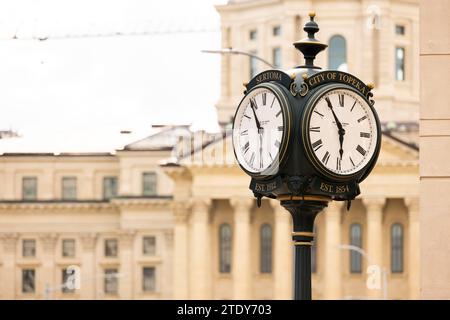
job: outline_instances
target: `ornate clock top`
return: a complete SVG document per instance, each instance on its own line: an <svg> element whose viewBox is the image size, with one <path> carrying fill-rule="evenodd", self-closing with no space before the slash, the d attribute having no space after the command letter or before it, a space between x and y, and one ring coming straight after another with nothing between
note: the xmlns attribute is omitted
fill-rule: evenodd
<svg viewBox="0 0 450 320"><path fill-rule="evenodd" d="M308 35L308 37L297 41L293 43L294 46L300 51L301 51L305 59L305 65L300 67L306 68L321 69L320 67L314 65L314 60L317 54L322 51L328 47L328 45L321 42L314 36L319 30L318 24L314 20L315 15L314 11L309 13L310 20L305 25L303 29Z"/></svg>

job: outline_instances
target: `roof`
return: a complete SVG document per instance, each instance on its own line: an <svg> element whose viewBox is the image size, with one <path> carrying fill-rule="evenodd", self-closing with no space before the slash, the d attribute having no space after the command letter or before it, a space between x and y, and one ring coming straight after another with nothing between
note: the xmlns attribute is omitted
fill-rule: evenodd
<svg viewBox="0 0 450 320"><path fill-rule="evenodd" d="M130 151L159 151L166 150L170 151L175 147L178 142L180 137L190 137L191 133L188 125L179 125L175 126L171 126L164 128L160 131L147 137L137 141L124 146L123 150Z"/></svg>

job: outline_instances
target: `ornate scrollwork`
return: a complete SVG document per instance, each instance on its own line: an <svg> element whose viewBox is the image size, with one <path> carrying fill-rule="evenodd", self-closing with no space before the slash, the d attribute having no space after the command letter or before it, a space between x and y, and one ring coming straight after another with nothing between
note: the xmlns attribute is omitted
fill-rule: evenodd
<svg viewBox="0 0 450 320"><path fill-rule="evenodd" d="M309 89L308 85L307 85L305 81L304 84L303 82L300 88L301 88L301 89L299 93L301 97L307 96L305 95L308 93Z"/></svg>

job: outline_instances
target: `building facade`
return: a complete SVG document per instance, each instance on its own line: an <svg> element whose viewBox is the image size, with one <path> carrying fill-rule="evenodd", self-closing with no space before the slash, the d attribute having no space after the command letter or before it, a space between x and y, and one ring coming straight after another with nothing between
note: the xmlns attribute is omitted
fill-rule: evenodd
<svg viewBox="0 0 450 320"><path fill-rule="evenodd" d="M450 299L450 272L448 267L450 263L447 244L450 240L448 230L450 226L449 200L445 193L450 189L450 169L448 161L444 160L448 155L448 146L450 142L450 113L449 104L446 98L446 91L450 84L450 79L448 71L450 67L450 26L447 18L450 14L450 0L444 0L434 1L432 6L428 1L421 0L420 5L420 15L421 21L420 44L421 96L420 123L421 127L420 138L420 189L421 197L420 206L421 213L422 237L428 241L421 242L421 259L422 269L421 284L422 292L421 297L425 299Z"/></svg>
<svg viewBox="0 0 450 320"><path fill-rule="evenodd" d="M221 135L192 134L186 126L164 128L158 133L126 146L113 154L4 154L0 156L0 298L5 299L273 299L292 298L292 273L293 265L290 216L275 200L262 200L262 208L257 208L248 187L249 179L236 165L226 125ZM377 1L374 7L371 1L353 0L339 2L340 10L333 9L334 2L324 0L306 1L265 0L261 1L231 1L218 9L222 19L222 45L256 53L282 69L301 64L301 57L290 44L305 36L301 28L309 11L316 11L321 30L317 37L331 46L317 57L318 65L352 72L367 82L375 83L376 106L385 130L380 158L371 176L361 185L362 195L354 201L349 212L338 202L331 203L317 218L313 251L313 298L318 299L406 299L419 297L420 245L418 147L414 144L418 129L414 125L418 117L418 77L416 65L418 8L416 1ZM245 56L224 55L222 61L222 92L217 107L220 123L229 123L242 94L242 84L265 66Z"/></svg>

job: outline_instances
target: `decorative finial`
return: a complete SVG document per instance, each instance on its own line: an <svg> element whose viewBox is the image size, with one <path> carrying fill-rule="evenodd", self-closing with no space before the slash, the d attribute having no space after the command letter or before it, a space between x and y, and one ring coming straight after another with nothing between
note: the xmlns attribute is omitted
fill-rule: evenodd
<svg viewBox="0 0 450 320"><path fill-rule="evenodd" d="M367 86L369 89L370 90L374 89L374 87L375 87L373 83L368 83Z"/></svg>
<svg viewBox="0 0 450 320"><path fill-rule="evenodd" d="M329 46L315 39L315 35L319 30L318 24L314 20L315 16L315 12L310 12L309 14L310 20L304 26L303 30L307 33L308 37L298 41L294 42L294 46L303 53L305 60L305 65L300 67L319 69L321 67L314 66L313 62L317 54Z"/></svg>

